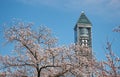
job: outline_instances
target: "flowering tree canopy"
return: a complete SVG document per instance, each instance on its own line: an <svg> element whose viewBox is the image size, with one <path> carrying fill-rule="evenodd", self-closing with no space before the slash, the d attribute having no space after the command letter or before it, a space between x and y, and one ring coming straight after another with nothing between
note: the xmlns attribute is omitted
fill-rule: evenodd
<svg viewBox="0 0 120 77"><path fill-rule="evenodd" d="M86 46L81 46L76 44L72 44L68 46L58 46L56 38L52 36L51 31L50 29L44 26L40 26L37 31L31 28L35 25L33 25L28 23L28 24L21 22L17 22L17 23L10 27L5 29L5 37L7 41L7 42L15 44L13 54L14 52L14 55L0 56L0 76L5 77L62 77L90 77L95 75L95 77L120 77L120 57L116 56L113 52L111 46L111 45L108 41L107 44L107 48L105 48L109 51L106 55L106 59L108 60L98 62L92 55L89 55L92 53L92 49ZM118 31L116 32L120 31L116 29Z"/></svg>
<svg viewBox="0 0 120 77"><path fill-rule="evenodd" d="M75 76L80 76L83 72L85 75L89 73L87 72L86 74L85 70L85 67L81 66L82 65L89 65L88 60L84 55L84 57L79 56L76 52L83 51L84 49L84 53L90 53L90 49L87 47L80 47L82 46L71 44L73 45L67 46L57 46L57 39L51 35L51 30L46 27L42 26L39 27L38 30L36 30L32 29L33 24L27 24L19 22L18 23L11 27L5 30L5 38L6 38L8 42L13 43L15 44L14 51L15 55L13 56L7 55L9 56L0 56L0 60L1 64L0 69L4 69L4 72L1 74L4 76L14 77L19 76L40 77L54 77L65 76L69 74L70 73Z"/></svg>

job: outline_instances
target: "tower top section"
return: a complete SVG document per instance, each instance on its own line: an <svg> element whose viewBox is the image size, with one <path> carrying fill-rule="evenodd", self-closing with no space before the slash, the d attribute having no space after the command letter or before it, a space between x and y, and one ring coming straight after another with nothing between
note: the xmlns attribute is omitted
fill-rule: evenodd
<svg viewBox="0 0 120 77"><path fill-rule="evenodd" d="M91 23L85 14L83 10L82 12L79 19L78 18L77 24L90 24L91 26Z"/></svg>
<svg viewBox="0 0 120 77"><path fill-rule="evenodd" d="M82 12L79 19L78 20L74 28L75 36L75 43L78 44L82 46L87 46L91 48L92 47L92 43L91 32L92 24L91 23L83 11Z"/></svg>

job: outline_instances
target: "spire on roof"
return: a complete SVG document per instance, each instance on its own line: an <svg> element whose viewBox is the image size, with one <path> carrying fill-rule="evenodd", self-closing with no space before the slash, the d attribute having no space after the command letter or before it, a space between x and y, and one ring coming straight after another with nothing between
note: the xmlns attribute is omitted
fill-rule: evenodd
<svg viewBox="0 0 120 77"><path fill-rule="evenodd" d="M84 13L84 11L80 12L83 13Z"/></svg>
<svg viewBox="0 0 120 77"><path fill-rule="evenodd" d="M89 20L86 16L84 12L85 11L82 11L81 15L77 23L90 24L92 23L89 21Z"/></svg>

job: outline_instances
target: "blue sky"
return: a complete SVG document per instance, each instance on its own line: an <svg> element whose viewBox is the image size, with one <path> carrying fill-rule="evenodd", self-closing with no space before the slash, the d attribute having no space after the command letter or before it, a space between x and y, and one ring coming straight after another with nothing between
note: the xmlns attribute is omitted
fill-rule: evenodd
<svg viewBox="0 0 120 77"><path fill-rule="evenodd" d="M102 58L105 51L104 50L105 45L107 37L113 44L113 48L115 53L120 56L119 49L120 51L120 46L119 48L120 42L120 34L112 32L113 28L120 25L120 0L0 0L0 43L0 54L4 55L13 50L13 49L10 43L4 46L5 41L3 33L3 29L2 25L5 23L10 22L13 18L17 18L22 20L26 22L34 22L34 27L37 28L40 24L44 25L48 27L52 30L54 34L59 40L59 44L62 45L66 45L70 44L74 42L74 33L73 29L81 13L81 11L85 11L85 13L89 19L92 23L92 36L93 50L96 56L100 59Z"/></svg>

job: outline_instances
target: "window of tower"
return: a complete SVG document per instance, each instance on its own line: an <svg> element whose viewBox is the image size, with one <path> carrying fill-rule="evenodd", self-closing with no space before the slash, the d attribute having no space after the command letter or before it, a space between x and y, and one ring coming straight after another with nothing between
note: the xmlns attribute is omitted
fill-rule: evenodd
<svg viewBox="0 0 120 77"><path fill-rule="evenodd" d="M82 38L82 43L84 43L84 40Z"/></svg>

